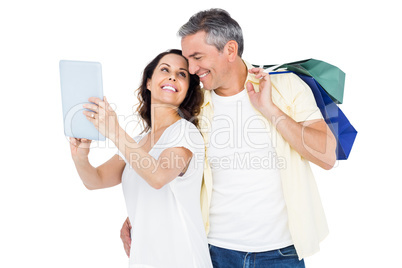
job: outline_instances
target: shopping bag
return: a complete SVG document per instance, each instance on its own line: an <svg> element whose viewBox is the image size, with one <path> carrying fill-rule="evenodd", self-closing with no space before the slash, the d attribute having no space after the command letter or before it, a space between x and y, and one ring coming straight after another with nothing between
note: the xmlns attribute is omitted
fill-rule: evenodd
<svg viewBox="0 0 402 268"><path fill-rule="evenodd" d="M345 74L342 70L337 67L326 62L314 59L309 59L305 60L299 61L279 65L264 65L263 69L275 67L271 70L276 70L281 68L285 68L290 71L300 74L310 76L315 78L315 79L322 87L328 94L334 102L338 104L343 102L344 89L345 79Z"/></svg>
<svg viewBox="0 0 402 268"><path fill-rule="evenodd" d="M313 77L301 74L296 73L311 89L314 95L317 104L327 124L333 133L337 141L337 145L336 152L337 160L346 160L349 156L350 153L357 134L356 130L342 111L335 102L331 99L327 93L323 88Z"/></svg>

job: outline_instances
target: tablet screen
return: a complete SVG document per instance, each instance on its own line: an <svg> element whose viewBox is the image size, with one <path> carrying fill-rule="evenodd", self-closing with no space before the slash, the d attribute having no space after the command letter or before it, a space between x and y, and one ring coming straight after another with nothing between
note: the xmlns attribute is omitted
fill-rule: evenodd
<svg viewBox="0 0 402 268"><path fill-rule="evenodd" d="M84 109L82 105L88 102L89 97L97 97L103 100L103 90L101 65L99 62L77 61L61 60L59 64L62 101L64 128L65 135L69 137L82 138L93 140L105 140L105 136L101 135L91 122L87 120L86 116L83 113Z"/></svg>

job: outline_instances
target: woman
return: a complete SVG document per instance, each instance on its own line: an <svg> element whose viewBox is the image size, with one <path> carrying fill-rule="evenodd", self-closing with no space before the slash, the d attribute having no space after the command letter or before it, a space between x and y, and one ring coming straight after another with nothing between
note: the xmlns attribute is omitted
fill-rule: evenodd
<svg viewBox="0 0 402 268"><path fill-rule="evenodd" d="M78 172L85 186L89 189L99 189L113 186L122 182L129 218L133 227L131 233L132 240L130 256L130 267L212 267L209 255L206 237L202 221L199 201L204 159L204 145L202 137L195 125L199 125L196 116L199 112L203 97L199 84L199 78L188 73L188 63L179 50L170 50L159 55L145 67L139 93L140 104L138 111L143 120L145 127L143 134L133 139L119 126L116 114L110 106L106 99L90 98L89 101L96 104L87 104L83 106L91 111L83 111L87 117L103 135L111 140L121 152L102 165L96 168L90 165L88 158L90 141L71 138L71 153ZM187 120L193 120L193 124Z"/></svg>

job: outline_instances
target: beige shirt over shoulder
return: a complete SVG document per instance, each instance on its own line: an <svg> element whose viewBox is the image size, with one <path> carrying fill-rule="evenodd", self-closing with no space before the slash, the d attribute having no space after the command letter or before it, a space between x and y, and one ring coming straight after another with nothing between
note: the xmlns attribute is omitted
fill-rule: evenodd
<svg viewBox="0 0 402 268"><path fill-rule="evenodd" d="M309 162L300 156L277 131L273 124L267 120L266 125L269 126L268 133L270 133L278 158L283 161L283 165L280 169L283 191L288 213L289 227L292 239L300 259L311 255L319 251L319 243L328 235L328 230L327 223L316 184ZM317 106L313 95L310 88L296 75L292 73L283 73L271 75L272 91L272 98L274 103L285 113L297 122L301 122L318 119L322 119L321 113ZM205 226L206 232L209 233L209 209L211 200L213 180L210 165L205 157L204 172L201 193L201 202L202 214ZM213 113L213 105L211 101L211 91L204 90L204 101L200 116L200 128L203 135L206 148L206 157L209 144L209 137ZM247 80L255 81L254 75L249 74ZM245 61L248 69L253 67Z"/></svg>

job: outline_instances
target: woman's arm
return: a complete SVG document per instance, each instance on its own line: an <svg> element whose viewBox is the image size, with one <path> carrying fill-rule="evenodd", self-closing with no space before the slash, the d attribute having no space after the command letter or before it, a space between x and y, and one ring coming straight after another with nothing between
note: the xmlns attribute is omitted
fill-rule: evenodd
<svg viewBox="0 0 402 268"><path fill-rule="evenodd" d="M162 152L157 160L143 149L139 147L137 143L120 128L119 133L113 141L120 151L125 157L133 169L152 187L158 190L181 174L180 173L186 169L192 157L192 152L186 148L182 147L175 147L166 149Z"/></svg>
<svg viewBox="0 0 402 268"><path fill-rule="evenodd" d="M121 177L126 163L122 160L120 160L118 155L113 156L112 158L100 166L96 168L91 165L89 161L88 156L90 148L91 141L83 139L70 138L70 146L72 157L78 173L86 188L91 190L111 187L117 185L121 182Z"/></svg>
<svg viewBox="0 0 402 268"><path fill-rule="evenodd" d="M103 135L112 141L123 155L134 170L153 188L159 189L177 177L181 172L185 170L192 157L192 152L184 147L179 147L169 148L163 151L157 160L137 144L120 126L115 112L110 106L105 96L103 101L98 98L93 97L88 100L94 104L85 104L84 107L92 111L83 111L89 121L93 123L96 129Z"/></svg>

